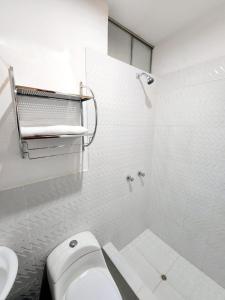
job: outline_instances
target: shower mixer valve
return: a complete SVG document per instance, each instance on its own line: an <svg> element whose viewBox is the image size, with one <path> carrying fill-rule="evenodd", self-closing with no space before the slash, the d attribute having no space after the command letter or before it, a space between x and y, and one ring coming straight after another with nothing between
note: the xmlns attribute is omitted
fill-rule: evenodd
<svg viewBox="0 0 225 300"><path fill-rule="evenodd" d="M145 173L141 171L139 171L138 174L139 177L145 177Z"/></svg>
<svg viewBox="0 0 225 300"><path fill-rule="evenodd" d="M132 182L134 181L134 178L131 176L129 175L126 177L127 181Z"/></svg>

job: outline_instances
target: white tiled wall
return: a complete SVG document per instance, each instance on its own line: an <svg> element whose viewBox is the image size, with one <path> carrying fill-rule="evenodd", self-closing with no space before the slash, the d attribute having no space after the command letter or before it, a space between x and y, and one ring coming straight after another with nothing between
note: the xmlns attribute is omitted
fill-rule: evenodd
<svg viewBox="0 0 225 300"><path fill-rule="evenodd" d="M154 50L153 72L157 77L155 88L154 107L156 111L154 123L154 148L149 221L150 228L186 258L196 265L220 284L225 286L225 265L223 257L225 250L225 232L224 228L225 202L225 161L224 157L225 139L225 87L225 45L223 37L225 33L225 6L224 4L213 11L183 28L157 45Z"/></svg>
<svg viewBox="0 0 225 300"><path fill-rule="evenodd" d="M225 42L223 38L225 31L225 5L223 1L221 1L220 5L214 6L215 8L208 11L208 13L198 17L184 27L181 26L178 31L164 39L155 45L153 63L153 72L159 74L164 74L185 68L201 62L205 62L224 55L225 47Z"/></svg>
<svg viewBox="0 0 225 300"><path fill-rule="evenodd" d="M224 182L225 174L225 158L224 154L225 138L225 56L160 76L156 79L154 102L156 111L154 122L154 143L151 189L150 195L149 222L150 228L172 246L181 254L205 272L220 284L225 286L225 266L222 254L225 250L225 232L224 228L225 200L225 186Z"/></svg>
<svg viewBox="0 0 225 300"><path fill-rule="evenodd" d="M19 256L19 272L15 286L9 299L36 299L39 291L43 268L46 257L57 244L75 233L86 230L92 231L102 244L112 240L119 249L145 229L146 225L144 216L148 201L148 188L150 181L150 170L153 132L152 127L152 111L146 103L145 96L136 77L137 69L113 59L87 50L87 83L92 87L96 95L99 109L99 127L96 138L89 151L89 171L82 174L73 175L37 183L6 191L0 192L0 243L13 248ZM137 175L139 169L147 173L145 178L142 182ZM127 183L126 177L130 173L135 179L131 186Z"/></svg>
<svg viewBox="0 0 225 300"><path fill-rule="evenodd" d="M107 53L108 10L106 0L64 0L51 0L29 1L23 0L19 2L12 0L0 0L0 127L0 190L21 186L26 184L79 172L83 168L79 155L63 156L37 162L21 159L18 143L18 138L8 77L7 66L12 65L14 70L16 84L59 91L59 92L78 93L80 81L85 82L85 48L89 47L105 54Z"/></svg>

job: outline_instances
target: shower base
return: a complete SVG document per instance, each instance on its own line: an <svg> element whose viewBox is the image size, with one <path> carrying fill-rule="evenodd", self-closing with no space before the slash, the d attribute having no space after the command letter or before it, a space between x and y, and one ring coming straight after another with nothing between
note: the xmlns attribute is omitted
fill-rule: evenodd
<svg viewBox="0 0 225 300"><path fill-rule="evenodd" d="M185 259L153 233L149 230L146 230L121 250L119 252L111 242L104 246L105 251L138 298L141 300L225 300L225 290L214 281Z"/></svg>

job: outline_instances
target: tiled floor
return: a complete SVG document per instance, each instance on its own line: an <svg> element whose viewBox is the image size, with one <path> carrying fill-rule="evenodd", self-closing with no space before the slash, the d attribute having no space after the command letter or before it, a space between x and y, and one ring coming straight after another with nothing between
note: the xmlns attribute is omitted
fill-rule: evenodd
<svg viewBox="0 0 225 300"><path fill-rule="evenodd" d="M120 253L132 269L136 271L144 284L154 295L156 299L161 300L225 300L225 290L216 283L193 265L186 260L166 244L158 237L149 230L146 230L134 240L120 251ZM167 277L167 281L163 281L160 276L164 273ZM146 298L143 292L143 296L139 296L140 299L149 300L148 295Z"/></svg>

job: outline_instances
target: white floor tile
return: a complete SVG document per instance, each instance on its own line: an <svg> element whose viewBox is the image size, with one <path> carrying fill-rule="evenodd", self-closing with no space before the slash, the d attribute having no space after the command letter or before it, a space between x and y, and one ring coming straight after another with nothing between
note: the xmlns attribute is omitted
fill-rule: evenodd
<svg viewBox="0 0 225 300"><path fill-rule="evenodd" d="M153 293L146 287L141 288L138 292L137 295L140 300L157 300L157 299Z"/></svg>
<svg viewBox="0 0 225 300"><path fill-rule="evenodd" d="M201 299L208 300L224 300L225 298L225 290L221 287L215 282L203 273L204 272L199 271L199 277L198 277L196 286L193 291L190 297L190 300L197 300Z"/></svg>
<svg viewBox="0 0 225 300"><path fill-rule="evenodd" d="M127 261L133 268L138 274L146 286L151 289L152 292L157 285L158 285L161 280L160 273L155 270L152 266L140 253L134 246L133 244L124 248L121 252L121 253Z"/></svg>
<svg viewBox="0 0 225 300"><path fill-rule="evenodd" d="M193 292L196 287L198 276L199 278L199 273L197 268L196 268L190 263L181 257L179 257L173 266L167 274L168 285L169 284L179 292L185 299L189 299Z"/></svg>
<svg viewBox="0 0 225 300"><path fill-rule="evenodd" d="M115 254L113 244L108 250L114 259L114 263L117 262L117 267L123 271L123 266L127 265L126 270L130 269L133 272L127 272L136 276L139 281L139 285L135 284L134 280L134 276L130 280L130 275L126 273L126 276L135 287L136 293L140 300L221 300L225 300L225 290L200 270L182 257L159 238L149 230L146 230L129 244L120 251L119 256ZM167 274L167 281L161 281L161 274ZM121 268L121 263L118 262L120 256L123 263Z"/></svg>
<svg viewBox="0 0 225 300"><path fill-rule="evenodd" d="M184 298L173 288L167 283L165 282L161 282L159 286L156 290L154 294L157 300L184 300ZM200 299L203 300L205 299Z"/></svg>
<svg viewBox="0 0 225 300"><path fill-rule="evenodd" d="M184 258L180 257L175 263L171 270L168 273L168 283L176 289L185 299L192 300L225 300L225 290L214 282L214 281L207 276L197 268L186 260Z"/></svg>
<svg viewBox="0 0 225 300"><path fill-rule="evenodd" d="M178 256L178 254L170 247L165 243L157 236L153 234L150 230L146 230L139 238L134 240L131 244L135 244L135 246L146 259L156 270L162 274L167 273L176 260Z"/></svg>

